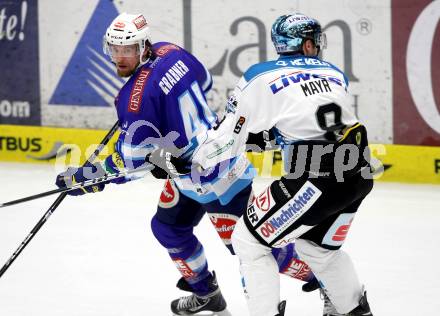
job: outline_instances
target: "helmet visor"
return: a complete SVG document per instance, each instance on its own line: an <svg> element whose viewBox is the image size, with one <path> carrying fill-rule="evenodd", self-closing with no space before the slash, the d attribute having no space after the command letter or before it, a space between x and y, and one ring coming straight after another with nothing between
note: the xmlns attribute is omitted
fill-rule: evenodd
<svg viewBox="0 0 440 316"><path fill-rule="evenodd" d="M115 58L126 57L135 57L140 55L140 51L139 46L138 44L126 45L121 45L109 44L108 41L105 45L104 52L113 59Z"/></svg>

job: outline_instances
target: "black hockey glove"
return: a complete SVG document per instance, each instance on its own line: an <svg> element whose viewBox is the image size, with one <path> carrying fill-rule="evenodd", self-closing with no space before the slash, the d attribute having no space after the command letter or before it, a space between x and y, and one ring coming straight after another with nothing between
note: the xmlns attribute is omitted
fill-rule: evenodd
<svg viewBox="0 0 440 316"><path fill-rule="evenodd" d="M274 150L279 147L276 143L274 130L272 129L268 130L265 130L256 134L252 133L249 133L248 138L246 144L246 152L262 152L270 150Z"/></svg>
<svg viewBox="0 0 440 316"><path fill-rule="evenodd" d="M155 166L155 167L151 173L155 177L161 179L167 178L167 176L173 178L181 176L190 173L191 171L190 163L186 160L179 157L177 151L172 148L161 148L163 149L158 149L146 156L145 161Z"/></svg>
<svg viewBox="0 0 440 316"><path fill-rule="evenodd" d="M320 288L320 285L318 280L314 277L312 277L314 278L302 285L302 291L306 292L310 292L315 291L315 290Z"/></svg>
<svg viewBox="0 0 440 316"><path fill-rule="evenodd" d="M168 173L164 170L161 168L157 166L153 166L155 167L151 170L151 174L157 179L168 179ZM146 161L150 163L147 159Z"/></svg>
<svg viewBox="0 0 440 316"><path fill-rule="evenodd" d="M60 188L72 187L72 185L96 178L105 176L105 171L99 163L92 164L88 162L82 167L76 168L69 168L64 172L58 175L56 179L56 185ZM94 193L99 192L103 190L107 182L99 183L85 187L83 187L73 190L67 192L67 194L75 196L82 195L88 193Z"/></svg>

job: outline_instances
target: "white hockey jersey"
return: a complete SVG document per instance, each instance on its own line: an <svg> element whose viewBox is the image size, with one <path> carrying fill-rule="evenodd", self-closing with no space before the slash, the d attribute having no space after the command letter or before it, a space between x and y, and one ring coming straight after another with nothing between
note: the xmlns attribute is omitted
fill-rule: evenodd
<svg viewBox="0 0 440 316"><path fill-rule="evenodd" d="M228 102L225 116L221 124L198 137L200 146L196 149L193 155L193 162L198 164L205 168L211 167L219 162L235 156L244 151L248 133L255 133L275 127L279 140L286 145L299 141L316 140L335 140L335 133L347 126L354 125L357 121L352 109L348 92L348 80L342 71L331 64L314 57L298 56L281 56L278 60L270 61L254 65L241 78Z"/></svg>

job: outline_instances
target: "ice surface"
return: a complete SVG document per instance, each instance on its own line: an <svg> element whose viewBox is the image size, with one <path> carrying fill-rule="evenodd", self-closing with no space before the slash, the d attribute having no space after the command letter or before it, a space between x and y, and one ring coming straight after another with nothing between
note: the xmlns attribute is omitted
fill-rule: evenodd
<svg viewBox="0 0 440 316"><path fill-rule="evenodd" d="M147 177L141 180L123 185L109 185L102 193L76 197L67 197L52 216L0 280L0 316L124 316L171 315L169 304L171 300L185 294L174 287L179 275L165 251L154 238L150 229L150 220L155 211L155 206L162 188L162 181ZM440 249L440 186L377 183L356 217L344 247L352 256L361 279L365 283L374 316L435 315L440 314L440 271L439 267ZM216 270L220 285L228 303L231 314L235 316L247 315L244 297L242 293L237 258L229 255L206 216L195 231L205 247L210 267ZM4 264L57 197L53 196L22 204L0 209L0 266ZM52 166L0 163L0 203L52 189L56 172ZM322 316L322 303L317 292L301 293L301 282L282 276L281 281L282 298L288 301L286 316ZM253 187L259 192L269 183L270 179L257 179Z"/></svg>

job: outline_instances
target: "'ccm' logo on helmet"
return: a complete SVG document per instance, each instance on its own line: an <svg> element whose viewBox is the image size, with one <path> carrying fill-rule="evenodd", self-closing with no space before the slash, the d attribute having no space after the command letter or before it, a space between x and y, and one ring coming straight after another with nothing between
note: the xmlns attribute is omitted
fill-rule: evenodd
<svg viewBox="0 0 440 316"><path fill-rule="evenodd" d="M140 15L140 16L136 18L133 22L138 30L142 29L143 27L147 25L146 19L145 19L143 15Z"/></svg>

